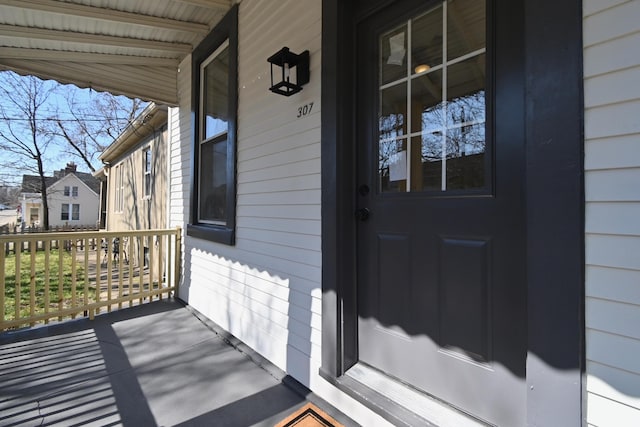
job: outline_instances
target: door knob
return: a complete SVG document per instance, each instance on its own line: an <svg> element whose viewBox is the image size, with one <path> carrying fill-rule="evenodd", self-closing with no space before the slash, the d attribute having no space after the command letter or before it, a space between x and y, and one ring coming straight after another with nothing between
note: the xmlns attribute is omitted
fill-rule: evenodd
<svg viewBox="0 0 640 427"><path fill-rule="evenodd" d="M355 218L360 221L366 221L369 219L371 212L369 208L361 208L355 211Z"/></svg>

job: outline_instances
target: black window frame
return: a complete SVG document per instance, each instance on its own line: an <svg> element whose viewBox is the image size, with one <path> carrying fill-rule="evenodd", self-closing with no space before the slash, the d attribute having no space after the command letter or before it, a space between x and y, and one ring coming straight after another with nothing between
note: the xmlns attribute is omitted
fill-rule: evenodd
<svg viewBox="0 0 640 427"><path fill-rule="evenodd" d="M211 32L195 49L192 54L192 74L191 78L192 92L192 114L194 126L193 136L190 202L191 210L189 223L186 230L186 235L229 245L235 245L236 205L236 190L237 186L236 173L238 82L237 76L238 64L237 58L238 32L238 5L234 5L225 16ZM199 205L199 169L200 165L199 148L202 129L200 110L200 80L201 64L209 58L212 53L228 39L229 58L228 83L229 92L227 144L227 169L226 220L224 225L204 223L199 221L198 217Z"/></svg>

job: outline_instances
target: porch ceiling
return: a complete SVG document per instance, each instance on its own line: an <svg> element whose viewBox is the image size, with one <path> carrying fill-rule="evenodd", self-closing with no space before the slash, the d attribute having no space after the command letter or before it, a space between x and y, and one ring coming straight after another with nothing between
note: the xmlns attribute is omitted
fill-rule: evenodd
<svg viewBox="0 0 640 427"><path fill-rule="evenodd" d="M229 9L234 0L0 0L0 70L12 70L20 74L30 74L63 82L171 105L177 104L177 79L178 65L208 33Z"/></svg>

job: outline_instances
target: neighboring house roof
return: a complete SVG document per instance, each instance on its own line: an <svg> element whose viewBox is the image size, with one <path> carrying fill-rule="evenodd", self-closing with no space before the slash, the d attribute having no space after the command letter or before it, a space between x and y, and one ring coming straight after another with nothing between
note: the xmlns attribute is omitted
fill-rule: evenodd
<svg viewBox="0 0 640 427"><path fill-rule="evenodd" d="M154 103L150 103L124 130L117 138L98 158L105 163L115 163L118 158L136 148L139 143L143 141L157 129L167 124L168 114L168 110L167 106ZM100 174L93 173L95 176Z"/></svg>
<svg viewBox="0 0 640 427"><path fill-rule="evenodd" d="M75 165L68 164L66 169L54 172L54 177L45 176L46 187L49 188L56 183L71 173L75 176L94 192L99 195L100 189L100 181L90 173L80 172L74 171ZM41 193L41 185L40 176L34 175L23 175L22 188L22 193Z"/></svg>
<svg viewBox="0 0 640 427"><path fill-rule="evenodd" d="M60 183L64 180L69 178L70 176L74 176L80 180L84 184L92 191L98 195L100 191L100 181L94 177L91 173L79 172L73 172L65 175L60 178L52 184L54 186L59 183Z"/></svg>
<svg viewBox="0 0 640 427"><path fill-rule="evenodd" d="M41 193L41 185L40 176L32 175L23 175L22 186L22 193ZM46 187L48 188L60 178L49 177L45 177Z"/></svg>
<svg viewBox="0 0 640 427"><path fill-rule="evenodd" d="M232 0L167 0L160 2L156 0L97 0L78 2L44 0L32 1L10 0L0 2L0 70L12 70L21 74L31 74L44 78L124 95L176 105L178 98L176 80L179 64L203 39L231 7Z"/></svg>

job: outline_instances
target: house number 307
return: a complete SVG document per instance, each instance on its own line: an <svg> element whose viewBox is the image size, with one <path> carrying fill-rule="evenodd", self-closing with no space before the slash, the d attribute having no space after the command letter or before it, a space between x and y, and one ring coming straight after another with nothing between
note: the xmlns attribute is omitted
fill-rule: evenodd
<svg viewBox="0 0 640 427"><path fill-rule="evenodd" d="M309 103L304 105L298 108L298 111L297 118L300 118L308 115L311 114L311 113L314 103L312 102Z"/></svg>

